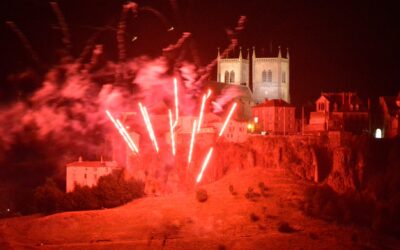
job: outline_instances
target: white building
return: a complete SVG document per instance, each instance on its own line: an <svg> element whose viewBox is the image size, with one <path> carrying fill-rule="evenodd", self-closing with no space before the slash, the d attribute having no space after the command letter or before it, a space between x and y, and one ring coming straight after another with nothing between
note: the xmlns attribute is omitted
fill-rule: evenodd
<svg viewBox="0 0 400 250"><path fill-rule="evenodd" d="M91 187L97 185L98 179L103 176L110 174L114 169L118 169L116 162L112 161L113 162L107 161L82 161L81 156L78 161L66 164L66 192L70 192L74 191L75 187L79 185L80 186L87 186Z"/></svg>
<svg viewBox="0 0 400 250"><path fill-rule="evenodd" d="M282 57L280 46L277 57L257 57L254 46L251 60L252 90L254 102L261 103L266 99L281 99L289 103L290 103L290 78L289 55L288 49L286 54L286 58ZM221 58L218 50L217 81L236 85L240 85L250 87L250 80L249 76L250 72L250 66L249 49L247 55L247 59L243 59L241 48L240 49L238 58Z"/></svg>

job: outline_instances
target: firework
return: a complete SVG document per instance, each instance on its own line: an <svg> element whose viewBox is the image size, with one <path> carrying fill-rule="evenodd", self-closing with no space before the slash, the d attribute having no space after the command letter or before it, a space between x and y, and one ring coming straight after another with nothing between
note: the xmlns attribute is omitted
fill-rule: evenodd
<svg viewBox="0 0 400 250"><path fill-rule="evenodd" d="M233 113L236 108L237 104L236 102L235 102L232 107L224 123L218 136L220 136L218 137L222 136L223 133Z"/></svg>
<svg viewBox="0 0 400 250"><path fill-rule="evenodd" d="M153 143L156 151L157 153L159 150L156 138L154 134L154 133L149 116L148 115L146 107L144 107L139 101L139 107L143 118L148 132L149 134L149 136Z"/></svg>
<svg viewBox="0 0 400 250"><path fill-rule="evenodd" d="M175 120L173 128L174 127L177 125L179 116L179 108L178 91L177 80L178 79L174 78L174 89L175 105Z"/></svg>
<svg viewBox="0 0 400 250"><path fill-rule="evenodd" d="M196 181L198 184L201 180L204 172L207 166L213 152L213 147L211 147L207 154L207 155L204 161L200 172L196 180Z"/></svg>
<svg viewBox="0 0 400 250"><path fill-rule="evenodd" d="M188 164L190 164L192 156L192 152L193 150L195 137L196 127L196 122L198 121L194 120L193 125L191 137L189 152L188 159Z"/></svg>
<svg viewBox="0 0 400 250"><path fill-rule="evenodd" d="M201 107L199 116L199 120L197 130L198 133L200 130L203 117L204 110L206 99L206 95L203 95Z"/></svg>
<svg viewBox="0 0 400 250"><path fill-rule="evenodd" d="M174 130L174 129L172 121L172 114L171 109L167 110L169 111L169 116L170 132L171 140L172 154L175 155L176 151L175 147Z"/></svg>
<svg viewBox="0 0 400 250"><path fill-rule="evenodd" d="M121 122L117 119L116 120L116 121L120 128L123 134L125 134L126 137L129 143L134 149L136 153L139 153L138 147L136 146L131 137Z"/></svg>
<svg viewBox="0 0 400 250"><path fill-rule="evenodd" d="M124 130L123 126L119 124L118 123L107 109L106 111L105 111L108 117L112 122L127 144L130 149L134 152L138 153L138 150L136 146L131 139L129 135L129 134L123 132Z"/></svg>

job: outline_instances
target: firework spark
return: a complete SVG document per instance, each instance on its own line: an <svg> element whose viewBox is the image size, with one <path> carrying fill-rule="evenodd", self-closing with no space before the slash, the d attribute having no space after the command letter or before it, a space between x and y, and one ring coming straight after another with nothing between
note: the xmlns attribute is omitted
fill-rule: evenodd
<svg viewBox="0 0 400 250"><path fill-rule="evenodd" d="M206 95L203 95L201 107L199 116L199 120L197 130L197 132L200 132L201 125L203 117L204 110L205 104L207 97L206 99Z"/></svg>
<svg viewBox="0 0 400 250"><path fill-rule="evenodd" d="M193 125L191 137L189 152L188 159L188 164L190 164L192 158L192 154L194 145L196 128L196 122L198 121L194 120Z"/></svg>
<svg viewBox="0 0 400 250"><path fill-rule="evenodd" d="M169 111L169 116L170 132L171 140L172 154L175 155L176 151L175 146L174 129L173 123L172 120L172 114L171 109L167 110Z"/></svg>
<svg viewBox="0 0 400 250"><path fill-rule="evenodd" d="M129 135L125 129L126 135L124 132L124 128L120 122L119 124L117 119L116 121L115 119L107 109L106 111L105 111L108 117L112 122L117 129L119 133L120 133L124 140L127 144L130 149L134 152L138 153L138 149L132 140Z"/></svg>
<svg viewBox="0 0 400 250"><path fill-rule="evenodd" d="M207 155L204 161L200 172L196 180L196 181L198 184L201 180L204 172L207 166L213 152L213 147L211 147L207 154Z"/></svg>
<svg viewBox="0 0 400 250"><path fill-rule="evenodd" d="M231 117L235 109L236 109L237 103L235 102L231 108L231 109L224 123L218 136L221 137Z"/></svg>
<svg viewBox="0 0 400 250"><path fill-rule="evenodd" d="M154 131L152 126L151 123L150 119L148 115L146 107L144 107L139 101L139 107L143 118L148 132L149 134L149 136L153 143L156 151L158 153L159 150L156 138L154 134Z"/></svg>

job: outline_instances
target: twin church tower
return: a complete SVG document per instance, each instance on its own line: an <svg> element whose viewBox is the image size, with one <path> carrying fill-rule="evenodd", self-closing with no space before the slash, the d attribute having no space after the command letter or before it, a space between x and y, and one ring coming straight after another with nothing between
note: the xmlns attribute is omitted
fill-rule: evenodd
<svg viewBox="0 0 400 250"><path fill-rule="evenodd" d="M242 51L240 46L239 57L237 58L221 58L219 50L217 60L218 60L217 71L217 82L222 82L230 84L246 86L252 90L254 102L256 103L260 103L267 99L282 99L289 103L290 103L290 97L289 88L290 84L289 77L289 50L286 51L286 57L282 57L280 46L279 48L278 57L256 57L256 51L254 46L253 48L251 62L252 88L250 88L250 63L249 48L247 51L247 57L246 59L242 57Z"/></svg>

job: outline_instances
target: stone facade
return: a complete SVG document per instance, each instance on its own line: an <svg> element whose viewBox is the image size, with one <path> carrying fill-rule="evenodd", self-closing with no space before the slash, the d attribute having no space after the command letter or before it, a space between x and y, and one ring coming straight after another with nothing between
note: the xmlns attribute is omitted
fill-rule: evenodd
<svg viewBox="0 0 400 250"><path fill-rule="evenodd" d="M279 48L278 57L257 57L256 54L254 46L251 60L252 88L250 88L250 57L248 51L247 59L243 58L241 48L240 50L238 58L221 58L219 52L218 53L217 62L217 82L222 82L228 84L246 86L252 90L253 100L256 103L261 103L266 99L281 99L289 103L290 103L290 79L289 56L289 52L286 53L286 58L282 57L280 46Z"/></svg>

